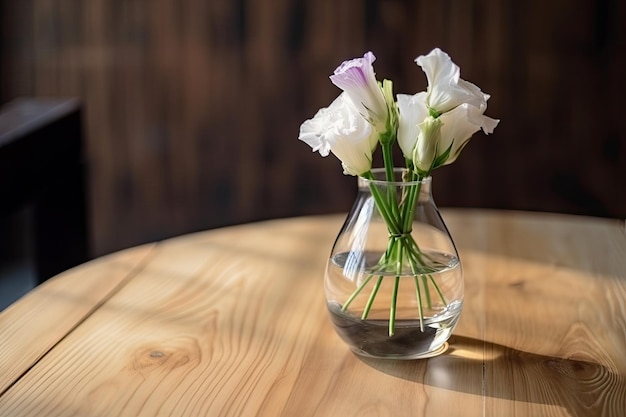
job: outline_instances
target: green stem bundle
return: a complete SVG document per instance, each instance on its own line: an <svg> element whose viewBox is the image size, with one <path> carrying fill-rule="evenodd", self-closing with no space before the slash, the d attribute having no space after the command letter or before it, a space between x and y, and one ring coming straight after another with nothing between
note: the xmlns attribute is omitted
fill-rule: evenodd
<svg viewBox="0 0 626 417"><path fill-rule="evenodd" d="M428 285L434 286L441 300L445 303L445 298L431 274L436 271L426 263L430 257L422 251L411 234L414 214L419 198L423 178L410 171L404 181L409 181L413 184L406 187L401 195L398 195L396 188L390 185L385 190L381 190L375 182L370 182L370 190L376 206L388 229L389 237L387 248L380 258L376 267L363 281L343 305L342 310L346 310L353 301L371 281L373 277L378 277L372 288L361 317L362 321L367 319L385 276L390 275L394 277L389 316L389 337L394 334L395 329L398 294L401 276L411 274L414 279L420 325L420 329L424 331L424 308L432 308L432 302ZM386 182L391 184L395 182L393 166L390 171L387 167L392 166L389 152L390 148L383 146L383 154L385 161L385 170ZM363 175L366 179L374 180L373 173L369 172ZM408 265L410 272L406 271L405 265Z"/></svg>

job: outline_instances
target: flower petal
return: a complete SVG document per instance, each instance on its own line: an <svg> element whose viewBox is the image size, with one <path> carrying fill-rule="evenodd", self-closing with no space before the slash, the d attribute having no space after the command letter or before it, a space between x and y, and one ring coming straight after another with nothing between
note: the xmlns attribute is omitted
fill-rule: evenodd
<svg viewBox="0 0 626 417"><path fill-rule="evenodd" d="M428 110L426 104L426 92L421 92L414 95L397 94L397 100L399 115L399 121L397 139L404 156L409 159L413 159L413 151L417 142L420 130L418 126L425 118L429 116Z"/></svg>
<svg viewBox="0 0 626 417"><path fill-rule="evenodd" d="M331 116L328 108L321 108L312 119L307 120L301 125L298 139L308 144L314 152L319 152L321 156L326 157L330 152L331 146L334 136L332 135L328 135L328 126L331 121Z"/></svg>
<svg viewBox="0 0 626 417"><path fill-rule="evenodd" d="M386 128L388 116L388 110L383 93L375 75L373 64L376 58L372 52L367 52L363 57L345 61L338 67L330 77L331 81L348 95L363 117L371 123L379 132L384 132Z"/></svg>
<svg viewBox="0 0 626 417"><path fill-rule="evenodd" d="M471 138L472 135L482 128L485 133L492 133L499 121L483 115L484 110L465 103L452 110L439 116L443 124L441 131L441 139L439 153L444 152L448 147L452 146L448 159L441 165L447 165L455 161L463 148Z"/></svg>
<svg viewBox="0 0 626 417"><path fill-rule="evenodd" d="M463 103L468 103L479 108L485 100L481 91L477 86L460 78L460 69L451 59L446 53L435 47L428 55L416 57L415 61L424 71L428 79L427 102L428 107L439 113L443 113L452 109Z"/></svg>
<svg viewBox="0 0 626 417"><path fill-rule="evenodd" d="M372 153L377 143L377 135L372 127L358 112L346 93L342 93L334 100L328 108L320 109L312 119L306 121L301 125L299 139L313 147L313 151L319 151L322 156L327 156L330 151L341 161L344 168L344 173L352 175L360 175L370 170L372 162Z"/></svg>

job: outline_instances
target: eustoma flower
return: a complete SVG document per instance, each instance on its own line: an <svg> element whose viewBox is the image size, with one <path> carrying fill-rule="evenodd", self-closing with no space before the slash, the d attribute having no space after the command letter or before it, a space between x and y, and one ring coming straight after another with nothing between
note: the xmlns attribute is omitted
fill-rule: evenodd
<svg viewBox="0 0 626 417"><path fill-rule="evenodd" d="M313 118L306 121L301 125L299 139L306 143L325 157L331 152L341 161L345 174L354 175L361 175L371 170L372 160L372 153L377 143L377 136L372 127L360 114L346 94L344 92L333 101L329 107L320 109Z"/></svg>
<svg viewBox="0 0 626 417"><path fill-rule="evenodd" d="M372 65L376 58L372 52L367 52L363 57L350 60L343 62L334 72L330 77L332 83L344 91L358 109L362 116L380 133L384 133L390 130L392 126L392 118L388 103L384 95L380 85L376 79L374 70Z"/></svg>
<svg viewBox="0 0 626 417"><path fill-rule="evenodd" d="M412 161L417 172L423 175L428 175L434 169L453 162L474 133L481 129L487 134L492 133L499 121L483 115L487 107L488 95L483 93L477 86L460 78L460 70L445 53L435 48L429 55L417 57L416 62L423 68L428 80L428 90L412 96L398 95L399 120L398 137L399 144L406 158ZM434 137L418 127L429 117L440 120L441 128Z"/></svg>

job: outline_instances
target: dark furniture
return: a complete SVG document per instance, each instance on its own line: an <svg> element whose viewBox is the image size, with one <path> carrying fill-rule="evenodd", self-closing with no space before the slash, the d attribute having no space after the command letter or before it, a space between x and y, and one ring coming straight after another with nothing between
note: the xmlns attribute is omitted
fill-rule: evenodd
<svg viewBox="0 0 626 417"><path fill-rule="evenodd" d="M29 99L14 100L0 108L0 271L4 271L2 291L0 295L0 310L19 294L10 294L10 288L24 288L24 282L28 281L33 286L60 272L83 262L89 258L89 240L86 198L86 169L84 161L80 102L75 99Z"/></svg>

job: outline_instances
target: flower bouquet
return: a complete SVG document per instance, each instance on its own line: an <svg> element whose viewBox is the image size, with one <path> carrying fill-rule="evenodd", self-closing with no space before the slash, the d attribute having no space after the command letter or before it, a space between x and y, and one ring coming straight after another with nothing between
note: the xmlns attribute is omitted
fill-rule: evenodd
<svg viewBox="0 0 626 417"><path fill-rule="evenodd" d="M354 278L344 266L342 274L356 284L341 303L340 310L345 313L358 298L364 299L359 310L361 320L367 320L380 292L382 282L391 282L388 299L388 336L392 337L396 331L396 315L401 277L408 277L414 290L415 311L421 333L425 331L425 310L432 308L434 296L445 307L448 303L435 277L440 269L441 260L418 244L413 227L416 208L423 185L429 179L433 170L454 162L473 134L481 129L486 133L492 133L499 121L484 115L489 97L475 85L460 78L460 70L443 50L435 49L427 55L417 57L415 61L426 74L428 85L426 90L413 95L398 94L394 100L392 81L377 81L373 67L375 55L368 51L363 57L343 62L330 77L331 81L343 91L328 107L320 109L313 118L304 122L300 127L299 138L323 156L334 154L341 162L344 174L357 176L367 184L376 211L386 227L386 243L372 262L363 252L359 262L365 266L366 272ZM397 143L404 158L404 166L400 169L394 165L394 148ZM382 154L383 167L377 170L372 167L373 155L379 147ZM357 239L348 245L353 248Z"/></svg>

